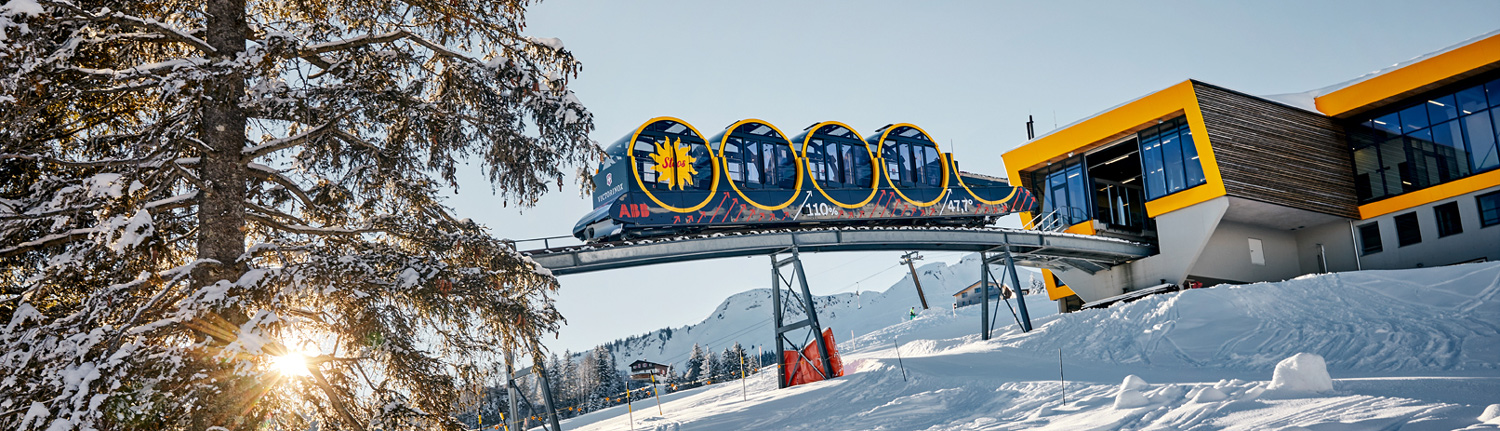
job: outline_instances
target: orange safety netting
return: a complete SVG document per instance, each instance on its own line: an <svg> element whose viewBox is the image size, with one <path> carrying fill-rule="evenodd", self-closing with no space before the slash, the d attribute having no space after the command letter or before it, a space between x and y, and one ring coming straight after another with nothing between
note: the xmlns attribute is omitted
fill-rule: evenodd
<svg viewBox="0 0 1500 431"><path fill-rule="evenodd" d="M825 373L817 349L816 341L812 341L799 352L790 350L784 351L782 365L786 371L787 387L823 380ZM832 377L843 376L843 365L835 345L831 328L824 330L822 335L824 343L828 347L830 363L833 369Z"/></svg>

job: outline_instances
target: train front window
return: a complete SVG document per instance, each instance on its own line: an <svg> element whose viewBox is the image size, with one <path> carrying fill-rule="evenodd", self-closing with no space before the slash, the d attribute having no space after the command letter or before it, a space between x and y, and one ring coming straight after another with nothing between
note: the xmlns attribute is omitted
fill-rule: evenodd
<svg viewBox="0 0 1500 431"><path fill-rule="evenodd" d="M651 155L655 153L655 148L656 138L647 136L640 136L634 145L635 151L634 157L638 165L637 167L642 182L652 189L664 188L664 185L659 184L657 171L654 169L655 165Z"/></svg>

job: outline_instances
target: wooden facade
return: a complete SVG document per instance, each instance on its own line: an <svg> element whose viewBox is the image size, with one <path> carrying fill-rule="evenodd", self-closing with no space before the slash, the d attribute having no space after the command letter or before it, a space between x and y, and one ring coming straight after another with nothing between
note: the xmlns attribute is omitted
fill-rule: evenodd
<svg viewBox="0 0 1500 431"><path fill-rule="evenodd" d="M1355 219L1359 218L1350 151L1341 127L1332 118L1200 82L1192 81L1227 194L1273 204Z"/></svg>

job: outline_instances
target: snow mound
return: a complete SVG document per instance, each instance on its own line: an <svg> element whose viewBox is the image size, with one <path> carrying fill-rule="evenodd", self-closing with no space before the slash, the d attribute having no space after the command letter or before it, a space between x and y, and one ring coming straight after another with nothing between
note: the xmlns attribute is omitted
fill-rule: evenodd
<svg viewBox="0 0 1500 431"><path fill-rule="evenodd" d="M1146 389L1149 385L1145 380L1133 374L1125 377L1120 387L1122 391L1127 390L1141 390Z"/></svg>
<svg viewBox="0 0 1500 431"><path fill-rule="evenodd" d="M1487 406L1478 418L1478 420L1487 424L1495 424L1500 425L1500 404L1492 404Z"/></svg>
<svg viewBox="0 0 1500 431"><path fill-rule="evenodd" d="M1125 409L1143 407L1150 404L1149 399L1138 390L1130 390L1122 389L1117 395L1113 405L1115 409Z"/></svg>
<svg viewBox="0 0 1500 431"><path fill-rule="evenodd" d="M1325 359L1317 354L1299 353L1279 362L1276 366L1269 389L1278 391L1301 392L1325 392L1333 390L1332 380L1327 371Z"/></svg>
<svg viewBox="0 0 1500 431"><path fill-rule="evenodd" d="M1281 282L1219 287L1156 295L1105 309L1095 309L1038 320L1032 333L1001 337L1003 346L1032 351L1061 352L1070 359L1124 365L1267 371L1282 359L1304 351L1324 357L1330 370L1368 372L1415 371L1491 371L1500 369L1500 298L1500 263L1489 262L1407 270L1375 270L1307 276Z"/></svg>
<svg viewBox="0 0 1500 431"><path fill-rule="evenodd" d="M1191 397L1194 403L1205 403L1221 401L1228 398L1227 394L1215 387L1202 387Z"/></svg>

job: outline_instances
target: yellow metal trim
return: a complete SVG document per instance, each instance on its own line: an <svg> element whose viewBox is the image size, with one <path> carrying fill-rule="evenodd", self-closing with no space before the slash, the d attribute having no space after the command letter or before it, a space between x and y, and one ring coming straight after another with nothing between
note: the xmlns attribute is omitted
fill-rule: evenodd
<svg viewBox="0 0 1500 431"><path fill-rule="evenodd" d="M863 139L856 129L837 121L824 121L811 126L802 144L802 156L805 161L806 148L812 137L820 127L827 125L839 125L851 131L866 149L872 163L872 182L870 186L870 194L860 203L851 205L842 203L828 195L821 187L815 177L809 176L809 180L824 198L837 206L848 209L857 209L864 206L874 199L878 190L878 183L881 176L877 157L871 153L867 145L863 145Z"/></svg>
<svg viewBox="0 0 1500 431"><path fill-rule="evenodd" d="M1360 219L1368 219L1430 203L1493 187L1500 185L1500 170L1493 170L1488 172L1433 186L1359 206Z"/></svg>
<svg viewBox="0 0 1500 431"><path fill-rule="evenodd" d="M1063 231L1069 233L1092 236L1097 234L1097 231L1092 220L1090 220L1073 225Z"/></svg>
<svg viewBox="0 0 1500 431"><path fill-rule="evenodd" d="M1013 198L1019 189L1019 187L1012 186L1012 192L1005 197L995 201L991 201L981 198L969 188L964 181L962 175L955 173L959 184L968 192L970 196L982 203L990 205L999 205ZM945 166L952 166L951 159L944 153L940 153L945 160ZM1029 214L1023 214L1026 222L1029 222Z"/></svg>
<svg viewBox="0 0 1500 431"><path fill-rule="evenodd" d="M885 165L883 161L883 151L874 153L880 158L877 166L882 172L881 176L886 178L888 185L905 201L919 207L930 207L943 199L947 195L950 178L949 169L945 162L941 184L942 192L934 199L928 202L917 202L907 197L893 181L884 173ZM932 140L932 136L918 126L908 123L898 123L886 127L884 131L876 142L876 145L883 146L886 137L892 131L902 126L911 127L918 130L932 142L935 149L941 156L942 152L936 141ZM940 156L940 161L947 160Z"/></svg>
<svg viewBox="0 0 1500 431"><path fill-rule="evenodd" d="M799 157L796 149L790 141L777 127L767 122L756 119L747 119L736 122L727 128L718 148L718 159L724 159L723 150L727 140L738 126L748 123L756 123L768 126L782 136L793 156L797 172L797 177L791 197L784 203L773 206L766 206L758 203L744 194L737 186L732 178L726 180L738 195L753 206L763 210L772 211L783 209L793 203L800 194L803 180L803 158ZM728 178L727 163L723 167L726 178Z"/></svg>
<svg viewBox="0 0 1500 431"><path fill-rule="evenodd" d="M1500 61L1500 34L1446 52L1314 98L1317 109L1326 115L1337 116L1383 100L1416 90L1421 87L1453 77Z"/></svg>
<svg viewBox="0 0 1500 431"><path fill-rule="evenodd" d="M1148 216L1154 217L1226 194L1221 175L1204 122L1202 112L1197 100L1192 81L1184 81L1040 138L1002 155L1010 180L1017 186L1024 185L1020 170L1033 168L1066 158L1071 153L1080 153L1105 144L1137 128L1182 112L1188 121L1206 180L1205 184L1146 202Z"/></svg>
<svg viewBox="0 0 1500 431"><path fill-rule="evenodd" d="M708 194L704 201L690 208L675 207L664 203L651 192L649 188L645 186L639 174L639 167L633 149L638 137L646 127L659 121L673 121L686 126L704 140L705 147L709 143L702 133L689 123L677 118L664 116L651 119L639 126L632 135L627 151L630 156L631 170L638 187L654 202L661 207L677 213L686 213L696 211L707 205L714 198L719 180L719 164L710 149L709 154L710 161L714 165L711 186Z"/></svg>
<svg viewBox="0 0 1500 431"><path fill-rule="evenodd" d="M1057 284L1051 270L1045 269L1040 270L1044 276L1044 281L1049 299L1054 301L1077 294L1071 288L1064 284Z"/></svg>

